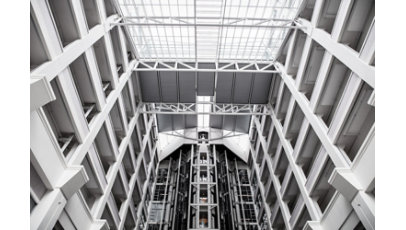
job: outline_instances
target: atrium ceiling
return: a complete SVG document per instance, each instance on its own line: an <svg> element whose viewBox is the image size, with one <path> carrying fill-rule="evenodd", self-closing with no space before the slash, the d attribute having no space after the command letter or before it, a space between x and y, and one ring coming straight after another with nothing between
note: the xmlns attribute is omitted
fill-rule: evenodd
<svg viewBox="0 0 406 230"><path fill-rule="evenodd" d="M283 1L275 0L197 0L193 1L183 0L172 1L166 0L119 0L118 5L124 17L120 25L124 25L131 37L138 61L135 70L139 80L140 96L143 102L150 105L149 108L164 107L158 110L158 130L165 131L200 127L215 128L248 133L252 112L261 112L254 105L268 105L268 96L273 74L279 72L274 68L273 63L289 30L295 27L293 22L297 14L302 1L298 0ZM218 105L239 110L247 105L253 105L246 114L234 113L232 109L220 114L215 112ZM206 101L199 101L198 97L205 97ZM206 111L200 111L199 107L204 107Z"/></svg>
<svg viewBox="0 0 406 230"><path fill-rule="evenodd" d="M162 60L179 61L212 62L230 60L257 61L270 61L274 59L297 13L302 0L291 0L287 1L273 0L183 0L172 1L166 0L119 0L119 5L124 16L124 22L128 27L137 51L138 57L143 60Z"/></svg>

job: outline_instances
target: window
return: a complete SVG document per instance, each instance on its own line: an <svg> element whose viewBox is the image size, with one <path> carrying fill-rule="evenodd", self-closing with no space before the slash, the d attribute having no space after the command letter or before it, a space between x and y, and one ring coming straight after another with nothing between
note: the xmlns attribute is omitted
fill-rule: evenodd
<svg viewBox="0 0 406 230"><path fill-rule="evenodd" d="M200 182L208 182L208 180L207 171L200 171L200 177L199 178Z"/></svg>
<svg viewBox="0 0 406 230"><path fill-rule="evenodd" d="M44 106L43 107L44 112L50 125L53 132L58 142L59 146L65 157L67 157L75 149L78 144L73 123L66 106L58 80L58 76L57 78L51 81L51 86L55 94L56 100L52 101Z"/></svg>
<svg viewBox="0 0 406 230"><path fill-rule="evenodd" d="M241 197L242 201L247 202L252 202L253 200L251 192L251 190L250 186L241 186Z"/></svg>
<svg viewBox="0 0 406 230"><path fill-rule="evenodd" d="M129 85L129 83L127 83L124 87L122 92L122 96L124 104L126 116L127 118L127 119L128 124L133 117L134 117L135 113L133 105L133 101L131 97Z"/></svg>
<svg viewBox="0 0 406 230"><path fill-rule="evenodd" d="M255 208L253 204L243 204L244 215L245 221L249 223L253 223L256 222Z"/></svg>
<svg viewBox="0 0 406 230"><path fill-rule="evenodd" d="M249 184L249 181L248 174L247 170L243 169L239 169L238 171L239 179L241 184Z"/></svg>
<svg viewBox="0 0 406 230"><path fill-rule="evenodd" d="M157 183L165 183L167 179L168 171L169 170L165 168L162 168L158 169L158 170L156 182Z"/></svg>
<svg viewBox="0 0 406 230"><path fill-rule="evenodd" d="M43 196L47 193L48 189L47 188L38 174L31 162L30 165L30 210L32 211L35 207L41 200Z"/></svg>
<svg viewBox="0 0 406 230"><path fill-rule="evenodd" d="M98 4L97 6L96 0L82 0L83 5L84 9L85 12L84 12L86 19L89 30L98 24L100 24L100 17L98 9Z"/></svg>
<svg viewBox="0 0 406 230"><path fill-rule="evenodd" d="M375 17L375 1L367 0L355 0L352 5L350 12L350 14L346 20L346 24L340 38L340 42L347 45L359 53L365 40L371 24Z"/></svg>
<svg viewBox="0 0 406 230"><path fill-rule="evenodd" d="M299 91L303 93L307 98L309 102L313 92L313 89L317 80L318 75L321 65L325 51L323 47L315 42L312 42L308 56L308 58L299 87Z"/></svg>
<svg viewBox="0 0 406 230"><path fill-rule="evenodd" d="M115 59L116 63L116 70L119 77L121 77L124 72L124 57L122 53L121 41L120 40L119 34L118 27L114 27L110 32L112 45Z"/></svg>
<svg viewBox="0 0 406 230"><path fill-rule="evenodd" d="M199 214L199 228L206 228L210 227L208 225L208 215L207 211L200 211Z"/></svg>
<svg viewBox="0 0 406 230"><path fill-rule="evenodd" d="M127 213L124 224L124 228L127 229L134 229L135 227L135 221L133 217L131 209L129 208L127 212Z"/></svg>
<svg viewBox="0 0 406 230"><path fill-rule="evenodd" d="M125 137L126 135L126 131L124 127L123 115L121 112L121 105L120 107L118 100L114 105L110 112L110 116L115 134L116 140L119 147L122 141Z"/></svg>
<svg viewBox="0 0 406 230"><path fill-rule="evenodd" d="M362 83L356 99L352 107L350 112L347 117L338 139L336 143L345 153L351 161L353 161L360 149L366 138L368 134L375 122L375 107L367 103L373 93L373 89L368 85L366 83Z"/></svg>
<svg viewBox="0 0 406 230"><path fill-rule="evenodd" d="M316 108L315 113L321 116L323 120L327 127L329 127L334 116L337 105L338 106L346 85L350 76L351 72L347 67L335 58L334 57L322 92L320 96L320 99Z"/></svg>
<svg viewBox="0 0 406 230"><path fill-rule="evenodd" d="M60 37L63 47L65 47L72 42L80 38L76 23L75 14L72 7L70 0L49 0L48 3L53 16L54 21Z"/></svg>
<svg viewBox="0 0 406 230"><path fill-rule="evenodd" d="M104 38L100 38L93 46L99 71L102 81L102 85L106 98L107 98L110 93L113 89L112 82L113 82L113 78L110 65L108 58L106 47L106 42Z"/></svg>
<svg viewBox="0 0 406 230"><path fill-rule="evenodd" d="M207 164L208 160L207 162L207 153L202 153L201 151L200 156L200 162L198 163L203 164Z"/></svg>
<svg viewBox="0 0 406 230"><path fill-rule="evenodd" d="M322 9L317 26L318 27L324 30L329 33L331 33L339 8L341 1L342 0L328 0L323 3L323 5Z"/></svg>
<svg viewBox="0 0 406 230"><path fill-rule="evenodd" d="M95 139L95 148L100 157L101 162L105 172L107 174L111 166L116 160L116 155L111 143L110 138L105 125L103 125L100 130Z"/></svg>
<svg viewBox="0 0 406 230"><path fill-rule="evenodd" d="M103 194L103 192L98 180L95 172L91 162L88 155L86 155L86 156L82 162L82 164L85 169L87 176L88 174L89 180L85 185L81 187L80 191L81 191L82 195L86 202L90 210L91 210L94 204L95 200Z"/></svg>
<svg viewBox="0 0 406 230"><path fill-rule="evenodd" d="M154 201L163 201L165 197L165 187L167 186L163 185L156 185L155 188L155 190L153 198Z"/></svg>
<svg viewBox="0 0 406 230"><path fill-rule="evenodd" d="M328 179L329 179L333 171L335 166L334 165L330 158L329 157L327 161L325 164L321 173L320 172L321 175L316 184L315 187L310 195L310 196L316 200L319 206L322 213L326 210L332 198L336 191L334 187L330 184L328 183Z"/></svg>
<svg viewBox="0 0 406 230"><path fill-rule="evenodd" d="M197 112L202 113L207 113L211 112L211 106L210 101L211 103L211 97L209 96L197 96L196 102L197 104ZM206 128L209 127L210 117L210 115L208 114L199 114L197 115L198 123L198 127L202 128Z"/></svg>
<svg viewBox="0 0 406 230"><path fill-rule="evenodd" d="M80 99L85 117L88 122L89 123L98 112L96 105L97 100L95 95L94 86L91 78L86 60L86 56L84 55L79 56L75 61L71 63L70 68L69 68L77 91Z"/></svg>
<svg viewBox="0 0 406 230"><path fill-rule="evenodd" d="M110 15L116 14L116 11L114 6L112 0L104 0L104 3L107 17L112 16Z"/></svg>
<svg viewBox="0 0 406 230"><path fill-rule="evenodd" d="M105 208L102 214L101 218L107 220L107 224L108 224L110 229L115 230L117 229L116 226L115 222L114 222L112 214L110 209L108 203L106 203Z"/></svg>
<svg viewBox="0 0 406 230"><path fill-rule="evenodd" d="M122 164L123 164L126 174L126 175L128 178L128 180L130 180L132 175L134 174L135 170L135 165L136 159L133 158L133 154L131 152L129 148L127 148L123 158Z"/></svg>
<svg viewBox="0 0 406 230"><path fill-rule="evenodd" d="M117 175L113 184L112 189L111 191L117 208L119 210L125 200L126 200L127 196L123 181L120 172L119 174L120 170L117 174Z"/></svg>
<svg viewBox="0 0 406 230"><path fill-rule="evenodd" d="M292 114L292 116L288 125L287 131L285 136L287 140L289 140L292 146L292 148L294 148L296 143L301 126L304 119L304 115L301 109L297 103L295 102L294 104L294 108Z"/></svg>
<svg viewBox="0 0 406 230"><path fill-rule="evenodd" d="M32 12L30 15L30 70L34 70L36 68L49 60L48 54L44 44L43 37L35 18Z"/></svg>
<svg viewBox="0 0 406 230"><path fill-rule="evenodd" d="M199 199L200 203L208 203L208 193L207 189L202 189L202 187L200 191L200 195Z"/></svg>

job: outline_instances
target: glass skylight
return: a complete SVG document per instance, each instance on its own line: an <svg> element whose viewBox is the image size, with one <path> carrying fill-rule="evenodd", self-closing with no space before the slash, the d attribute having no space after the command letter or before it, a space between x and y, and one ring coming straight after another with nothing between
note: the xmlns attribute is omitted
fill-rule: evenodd
<svg viewBox="0 0 406 230"><path fill-rule="evenodd" d="M211 104L209 104L211 100L210 101L211 97L209 96L197 96L196 100L197 102L196 107L197 105L197 112L201 113L205 113L207 114L199 114L197 115L197 119L198 127L201 128L205 128L209 127L209 123L210 115L208 114L207 113L211 112Z"/></svg>
<svg viewBox="0 0 406 230"><path fill-rule="evenodd" d="M122 12L125 17L124 21L128 27L136 47L139 58L144 60L201 61L243 60L268 61L273 60L297 12L302 0L118 0Z"/></svg>

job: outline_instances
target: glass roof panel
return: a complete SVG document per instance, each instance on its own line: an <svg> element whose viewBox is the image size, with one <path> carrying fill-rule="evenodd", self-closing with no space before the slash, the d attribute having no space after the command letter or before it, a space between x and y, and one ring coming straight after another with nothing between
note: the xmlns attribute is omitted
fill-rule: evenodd
<svg viewBox="0 0 406 230"><path fill-rule="evenodd" d="M302 0L118 0L119 4L124 17L124 21L128 27L140 60L202 61L236 61L240 60L253 61L269 61L273 60L295 17Z"/></svg>

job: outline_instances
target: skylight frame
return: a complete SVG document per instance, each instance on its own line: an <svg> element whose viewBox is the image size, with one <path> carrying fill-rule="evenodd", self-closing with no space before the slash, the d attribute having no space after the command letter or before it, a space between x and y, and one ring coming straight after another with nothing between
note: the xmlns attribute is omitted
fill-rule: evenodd
<svg viewBox="0 0 406 230"><path fill-rule="evenodd" d="M118 4L124 15L123 24L130 28L130 32L140 60L147 61L151 60L197 62L246 61L262 62L273 61L289 29L295 28L293 21L303 0L118 0Z"/></svg>

